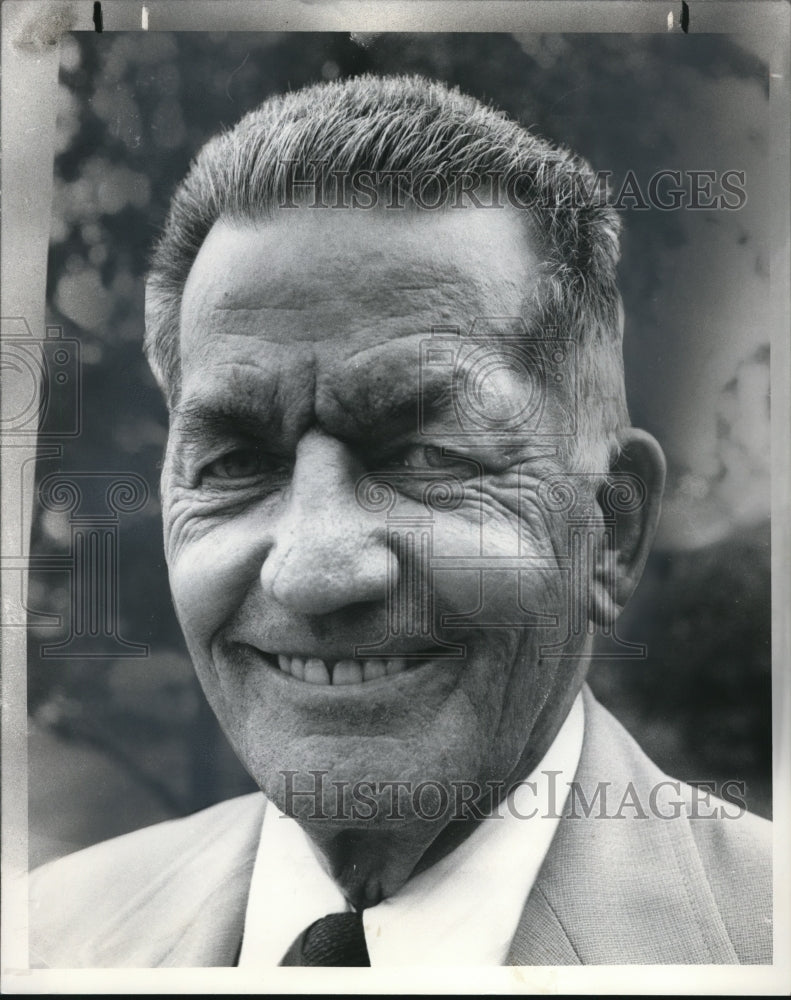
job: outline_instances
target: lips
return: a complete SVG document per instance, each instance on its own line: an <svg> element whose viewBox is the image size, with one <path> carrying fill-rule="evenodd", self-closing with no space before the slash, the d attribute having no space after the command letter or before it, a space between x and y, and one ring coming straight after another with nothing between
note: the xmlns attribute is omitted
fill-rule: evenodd
<svg viewBox="0 0 791 1000"><path fill-rule="evenodd" d="M401 673L410 667L425 663L428 657L408 660L404 657L379 658L327 660L314 656L295 656L284 654L278 654L277 661L279 669L297 680L314 685L335 686L364 684Z"/></svg>

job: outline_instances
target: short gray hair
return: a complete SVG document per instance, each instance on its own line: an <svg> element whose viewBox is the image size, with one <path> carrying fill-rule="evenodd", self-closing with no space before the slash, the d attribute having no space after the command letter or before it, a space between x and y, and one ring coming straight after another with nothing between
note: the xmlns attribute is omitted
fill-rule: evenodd
<svg viewBox="0 0 791 1000"><path fill-rule="evenodd" d="M577 430L569 456L575 471L605 474L616 448L617 431L628 424L622 360L622 309L616 281L621 221L602 196L597 176L582 158L534 134L476 99L421 77L378 77L367 75L272 97L202 148L173 196L163 233L155 249L147 281L145 353L170 406L177 401L180 388L179 330L181 297L189 272L205 238L218 219L262 218L282 199L294 177L294 165L324 164L324 172L368 172L380 177L395 172L419 180L429 174L445 178L452 186L461 176L513 177L532 232L539 239L544 271L538 287L538 323L576 342ZM404 194L416 203L414 186Z"/></svg>

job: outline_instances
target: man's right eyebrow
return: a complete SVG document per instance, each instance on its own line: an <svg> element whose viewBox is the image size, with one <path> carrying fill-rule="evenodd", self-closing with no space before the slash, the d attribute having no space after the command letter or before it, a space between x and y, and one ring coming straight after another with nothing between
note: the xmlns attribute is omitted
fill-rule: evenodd
<svg viewBox="0 0 791 1000"><path fill-rule="evenodd" d="M178 405L173 412L173 425L179 433L187 437L216 437L241 434L251 436L258 435L271 428L271 420L259 410L235 403L212 403L201 401L194 401Z"/></svg>

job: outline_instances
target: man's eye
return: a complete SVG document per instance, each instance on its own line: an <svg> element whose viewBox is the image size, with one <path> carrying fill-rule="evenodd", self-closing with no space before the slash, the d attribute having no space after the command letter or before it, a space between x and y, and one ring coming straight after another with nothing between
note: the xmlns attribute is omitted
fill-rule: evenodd
<svg viewBox="0 0 791 1000"><path fill-rule="evenodd" d="M391 461L391 467L402 469L412 469L420 471L431 470L440 470L454 472L460 475L470 474L472 466L470 461L461 456L448 451L436 446L424 445L414 445L407 448Z"/></svg>
<svg viewBox="0 0 791 1000"><path fill-rule="evenodd" d="M201 471L201 480L214 479L235 480L252 478L274 470L276 465L271 458L252 448L239 448L225 454L216 459L204 467Z"/></svg>

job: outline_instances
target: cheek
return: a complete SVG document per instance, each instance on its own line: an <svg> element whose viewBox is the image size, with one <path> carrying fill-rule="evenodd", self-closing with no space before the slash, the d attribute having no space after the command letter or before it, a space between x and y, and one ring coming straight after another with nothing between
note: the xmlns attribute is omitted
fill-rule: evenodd
<svg viewBox="0 0 791 1000"><path fill-rule="evenodd" d="M206 647L217 629L233 615L250 589L257 581L267 548L265 539L257 537L252 525L242 519L241 523L232 520L201 525L200 530L182 530L178 539L172 538L167 546L170 584L177 615L189 647Z"/></svg>
<svg viewBox="0 0 791 1000"><path fill-rule="evenodd" d="M542 625L555 626L567 603L568 571L559 564L565 553L565 522L548 518L536 500L535 490L519 490L509 477L504 484L492 483L485 489L466 489L464 503L458 510L436 517L432 526L432 569L433 585L440 609L451 608L466 619L456 618L452 623L458 627L513 626L532 631Z"/></svg>

